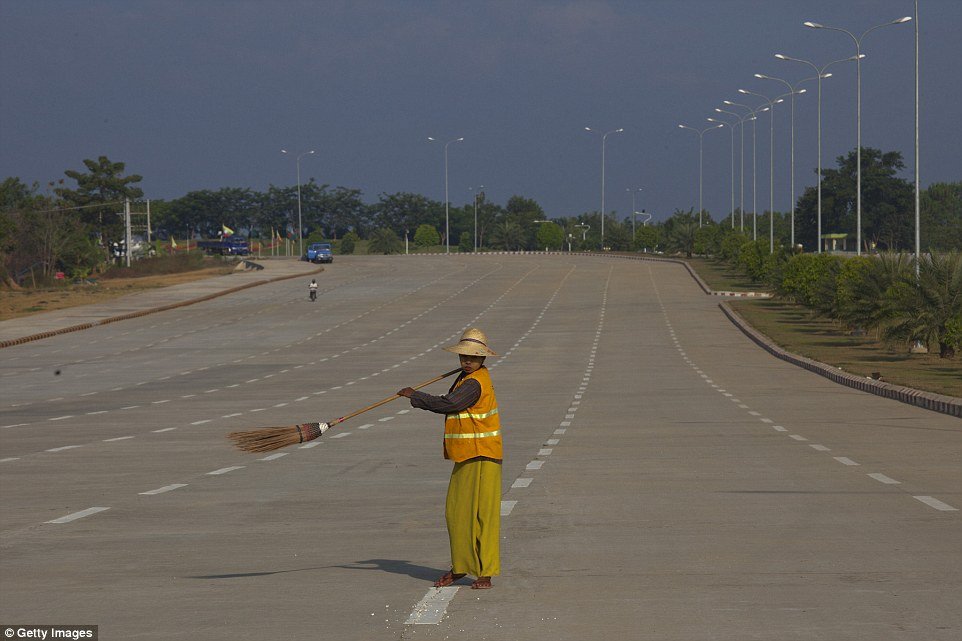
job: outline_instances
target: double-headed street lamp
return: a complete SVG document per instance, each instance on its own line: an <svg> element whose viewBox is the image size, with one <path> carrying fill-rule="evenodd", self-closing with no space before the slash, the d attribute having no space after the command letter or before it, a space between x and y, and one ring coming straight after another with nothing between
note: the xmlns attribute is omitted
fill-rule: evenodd
<svg viewBox="0 0 962 641"><path fill-rule="evenodd" d="M720 128L724 125L717 124L702 130L680 124L677 127L695 132L699 137L699 228L702 224L703 210L702 197L703 169L703 137L706 132Z"/></svg>
<svg viewBox="0 0 962 641"><path fill-rule="evenodd" d="M736 117L739 122L741 143L740 162L740 231L744 232L744 123L748 120L754 120L755 116L751 113L744 116L735 112L724 110L716 107L714 112L727 114Z"/></svg>
<svg viewBox="0 0 962 641"><path fill-rule="evenodd" d="M299 154L296 159L297 171L297 184L298 206L298 238L299 258L304 256L302 241L303 231L301 209L301 186L299 165L301 157L314 154L315 150L311 150ZM281 148L281 153L286 154L290 154L287 150Z"/></svg>
<svg viewBox="0 0 962 641"><path fill-rule="evenodd" d="M829 78L833 74L825 72L829 67L837 63L857 60L858 56L832 61L821 67L816 66L813 62L780 54L774 56L781 60L801 62L812 67L816 71L817 87L817 145L818 149L817 188L817 253L821 253L822 247L821 235L822 207L821 187L822 175L821 162L822 158L821 147L821 82L823 78Z"/></svg>
<svg viewBox="0 0 962 641"><path fill-rule="evenodd" d="M761 79L767 79L781 82L789 88L789 94L791 97L791 151L790 153L791 163L791 239L790 244L794 251L795 245L795 136L795 95L805 93L805 89L800 89L795 88L801 83L816 78L807 78L799 81L794 86L784 79L773 77L763 74L756 73L755 77Z"/></svg>
<svg viewBox="0 0 962 641"><path fill-rule="evenodd" d="M753 211L752 215L753 229L752 241L757 240L757 202L756 197L757 193L756 189L757 185L757 171L756 158L757 154L756 141L756 128L757 114L762 113L769 110L769 107L754 109L747 105L726 100L723 103L730 106L736 106L746 109L751 117L753 127L752 136L752 199Z"/></svg>
<svg viewBox="0 0 962 641"><path fill-rule="evenodd" d="M717 119L709 117L707 121L728 127L731 135L731 158L730 162L731 176L731 203L730 207L731 217L731 228L734 229L734 156L734 124L727 121Z"/></svg>
<svg viewBox="0 0 962 641"><path fill-rule="evenodd" d="M856 210L857 214L856 229L857 254L861 255L861 83L860 78L861 42L867 34L877 29L887 26L905 23L913 20L909 15L901 18L875 26L867 30L857 37L851 32L842 28L827 26L810 21L803 22L804 26L815 29L825 29L845 33L851 37L856 46L857 82L857 204Z"/></svg>
<svg viewBox="0 0 962 641"><path fill-rule="evenodd" d="M620 133L624 131L623 127L603 134L602 139L602 161L601 184L601 250L604 251L604 234L605 212L605 152L606 138L613 133ZM586 126L584 130L593 133L600 133L599 131Z"/></svg>
<svg viewBox="0 0 962 641"><path fill-rule="evenodd" d="M449 212L448 181L448 146L454 142L461 142L465 139L461 137L456 139L448 141L444 145L445 183L445 253L450 253L450 248ZM435 142L440 142L432 137L428 137L428 141Z"/></svg>
<svg viewBox="0 0 962 641"><path fill-rule="evenodd" d="M770 216L770 253L774 253L774 190L773 181L774 159L774 105L782 101L782 98L771 99L762 94L743 89L739 89L739 93L760 97L766 101L770 110L770 208L769 212Z"/></svg>

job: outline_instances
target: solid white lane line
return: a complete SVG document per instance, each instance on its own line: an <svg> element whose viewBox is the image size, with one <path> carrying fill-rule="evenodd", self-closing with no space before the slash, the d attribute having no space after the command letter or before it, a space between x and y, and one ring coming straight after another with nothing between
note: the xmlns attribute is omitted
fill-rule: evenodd
<svg viewBox="0 0 962 641"><path fill-rule="evenodd" d="M431 588L414 608L405 622L406 625L438 625L446 612L447 606L454 597L458 590L459 586L449 586L440 588Z"/></svg>
<svg viewBox="0 0 962 641"><path fill-rule="evenodd" d="M139 493L141 495L155 495L178 489L182 487L186 487L188 484L171 484L157 489Z"/></svg>
<svg viewBox="0 0 962 641"><path fill-rule="evenodd" d="M958 509L930 496L912 496L916 499L935 509L942 511L958 511Z"/></svg>
<svg viewBox="0 0 962 641"><path fill-rule="evenodd" d="M854 461L847 457L832 457L837 461L845 465L850 466L859 466L860 464Z"/></svg>
<svg viewBox="0 0 962 641"><path fill-rule="evenodd" d="M257 460L264 461L271 461L285 456L289 453L283 452L279 453L275 453L259 459Z"/></svg>
<svg viewBox="0 0 962 641"><path fill-rule="evenodd" d="M513 483L511 487L514 488L524 488L529 486L533 480L533 478L517 478Z"/></svg>
<svg viewBox="0 0 962 641"><path fill-rule="evenodd" d="M47 452L57 452L83 447L82 445L68 445L70 446L65 446L44 450Z"/></svg>
<svg viewBox="0 0 962 641"><path fill-rule="evenodd" d="M506 516L510 515L512 511L518 502L517 500L502 500L501 505L500 516Z"/></svg>
<svg viewBox="0 0 962 641"><path fill-rule="evenodd" d="M879 473L869 473L868 476L884 484L900 484L900 482L893 479L883 474Z"/></svg>
<svg viewBox="0 0 962 641"><path fill-rule="evenodd" d="M207 473L207 475L220 475L236 470L244 468L246 466L230 466L232 467L227 467L212 471Z"/></svg>
<svg viewBox="0 0 962 641"><path fill-rule="evenodd" d="M57 524L66 523L110 509L109 507L92 507L87 509L77 512L52 520L51 520L44 523Z"/></svg>

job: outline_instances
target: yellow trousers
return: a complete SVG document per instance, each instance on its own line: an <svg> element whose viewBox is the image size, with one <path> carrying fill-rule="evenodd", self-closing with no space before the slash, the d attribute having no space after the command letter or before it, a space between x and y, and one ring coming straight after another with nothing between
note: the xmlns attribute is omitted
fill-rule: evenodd
<svg viewBox="0 0 962 641"><path fill-rule="evenodd" d="M491 459L476 458L454 464L446 500L446 519L449 536L453 572L479 576L494 576L500 574L499 540L500 528L501 463Z"/></svg>

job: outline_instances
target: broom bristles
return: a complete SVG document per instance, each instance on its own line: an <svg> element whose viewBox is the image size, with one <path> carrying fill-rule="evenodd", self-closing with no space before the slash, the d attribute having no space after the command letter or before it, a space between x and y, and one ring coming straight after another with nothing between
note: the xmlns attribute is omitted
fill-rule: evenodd
<svg viewBox="0 0 962 641"><path fill-rule="evenodd" d="M276 427L228 433L228 438L234 442L235 446L244 451L255 453L266 452L316 439L329 427L326 423L307 423L303 424L285 427Z"/></svg>

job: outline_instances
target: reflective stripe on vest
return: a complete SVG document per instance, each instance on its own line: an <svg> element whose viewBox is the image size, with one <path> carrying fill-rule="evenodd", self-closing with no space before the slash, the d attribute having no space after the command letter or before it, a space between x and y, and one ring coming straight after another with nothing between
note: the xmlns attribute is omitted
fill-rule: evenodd
<svg viewBox="0 0 962 641"><path fill-rule="evenodd" d="M463 412L456 414L446 414L446 420L471 418L480 420L485 419L498 414L498 409L496 406L495 408L485 413L477 413Z"/></svg>
<svg viewBox="0 0 962 641"><path fill-rule="evenodd" d="M446 434L444 436L445 439L460 439L485 438L499 436L501 433L500 429L492 432L474 433Z"/></svg>

